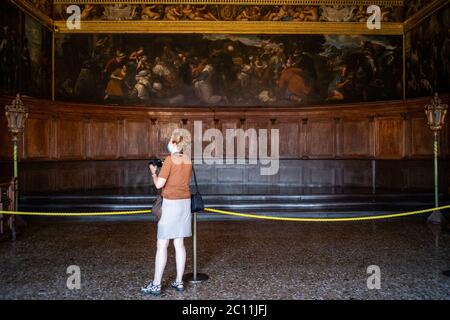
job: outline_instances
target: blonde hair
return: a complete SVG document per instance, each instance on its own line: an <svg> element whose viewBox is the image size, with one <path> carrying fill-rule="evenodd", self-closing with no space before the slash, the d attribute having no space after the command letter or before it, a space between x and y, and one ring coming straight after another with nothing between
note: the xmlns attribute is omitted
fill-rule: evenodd
<svg viewBox="0 0 450 320"><path fill-rule="evenodd" d="M190 143L191 143L190 139L190 135L188 131L184 129L175 129L172 134L170 140L173 143L177 145L179 151L182 152L186 152L187 148L190 147Z"/></svg>

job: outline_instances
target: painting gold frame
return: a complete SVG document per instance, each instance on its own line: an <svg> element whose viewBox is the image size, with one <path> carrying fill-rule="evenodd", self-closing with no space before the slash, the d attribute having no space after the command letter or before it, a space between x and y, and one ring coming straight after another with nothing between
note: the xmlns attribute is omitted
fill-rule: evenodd
<svg viewBox="0 0 450 320"><path fill-rule="evenodd" d="M223 33L228 34L337 34L350 35L355 34L390 35L403 35L403 23L383 23L381 30L372 30L368 29L366 23L355 22L337 23L330 22L326 23L322 22L292 22L288 23L267 21L209 21L205 23L205 21L81 21L81 28L77 30L69 30L65 21L55 21L55 32L60 33L200 33L219 34Z"/></svg>

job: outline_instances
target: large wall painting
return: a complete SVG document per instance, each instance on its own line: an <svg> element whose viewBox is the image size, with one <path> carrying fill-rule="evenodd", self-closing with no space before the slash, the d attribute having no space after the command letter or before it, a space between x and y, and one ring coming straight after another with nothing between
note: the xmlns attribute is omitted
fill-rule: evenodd
<svg viewBox="0 0 450 320"><path fill-rule="evenodd" d="M45 98L51 98L51 82L52 62L51 43L52 37L51 32L46 29L35 20L21 11L16 7L6 2L0 2L0 93L12 95L19 93L27 95Z"/></svg>
<svg viewBox="0 0 450 320"><path fill-rule="evenodd" d="M407 97L413 98L423 96L431 96L434 92L443 93L450 93L450 5L448 5L436 13L429 18L423 21L416 27L406 34L406 73L407 77L406 81Z"/></svg>
<svg viewBox="0 0 450 320"><path fill-rule="evenodd" d="M56 87L57 99L103 103L192 106L197 105L242 106L298 106L312 104L384 100L402 98L402 39L398 36L291 35L204 35L196 34L172 35L150 34L143 35L105 34L89 35L59 34L56 39Z"/></svg>

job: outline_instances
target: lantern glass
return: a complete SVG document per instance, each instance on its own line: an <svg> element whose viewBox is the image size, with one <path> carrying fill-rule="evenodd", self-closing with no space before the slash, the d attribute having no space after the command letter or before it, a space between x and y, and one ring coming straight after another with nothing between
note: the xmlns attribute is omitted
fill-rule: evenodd
<svg viewBox="0 0 450 320"><path fill-rule="evenodd" d="M14 113L14 111L10 110L8 113L8 126L11 130L17 127L17 123L16 116Z"/></svg>
<svg viewBox="0 0 450 320"><path fill-rule="evenodd" d="M437 126L440 125L441 121L441 110L439 109L434 109L436 110L432 110L433 117L432 121L433 120L432 124L433 126Z"/></svg>
<svg viewBox="0 0 450 320"><path fill-rule="evenodd" d="M437 131L441 130L444 124L445 118L447 111L447 105L441 103L441 100L436 93L433 98L430 105L426 105L425 107L425 111L430 129L433 131Z"/></svg>
<svg viewBox="0 0 450 320"><path fill-rule="evenodd" d="M20 95L16 95L18 96L13 100L11 105L7 105L5 108L6 112L5 112L8 122L8 127L10 131L14 134L21 133L24 129L26 120L28 116L28 110L23 104L20 98Z"/></svg>
<svg viewBox="0 0 450 320"><path fill-rule="evenodd" d="M16 124L18 128L23 128L24 123L23 122L24 114L22 113L18 113L17 116L17 120Z"/></svg>

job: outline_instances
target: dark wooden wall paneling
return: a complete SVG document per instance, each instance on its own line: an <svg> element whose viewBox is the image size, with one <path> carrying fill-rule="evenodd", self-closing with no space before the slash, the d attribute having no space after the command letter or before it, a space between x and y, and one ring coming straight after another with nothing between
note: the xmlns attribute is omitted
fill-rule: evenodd
<svg viewBox="0 0 450 320"><path fill-rule="evenodd" d="M413 159L430 157L432 153L431 141L432 135L426 124L423 108L428 99L337 106L269 109L265 108L232 109L222 108L166 108L122 107L57 103L33 99L24 99L25 104L31 108L21 152L22 160L97 160L142 159L154 155L166 155L166 139L173 129L179 127L193 130L193 121L203 120L203 132L208 128L214 127L224 132L229 128L280 129L280 158L286 159ZM0 150L2 158L10 156L10 145L6 136L4 115L1 116L0 127L2 129ZM449 156L448 131L446 126L441 143L443 156ZM1 102L9 102L3 98Z"/></svg>

